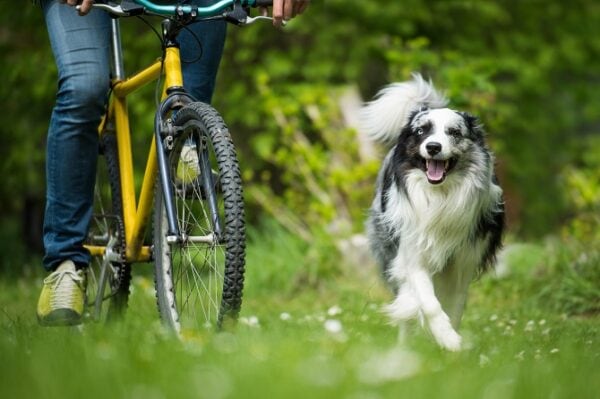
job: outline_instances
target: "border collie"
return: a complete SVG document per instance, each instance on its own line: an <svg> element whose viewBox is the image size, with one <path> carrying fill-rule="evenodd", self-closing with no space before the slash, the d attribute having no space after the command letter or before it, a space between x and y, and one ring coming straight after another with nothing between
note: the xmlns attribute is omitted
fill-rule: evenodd
<svg viewBox="0 0 600 399"><path fill-rule="evenodd" d="M457 332L465 305L468 287L474 276L491 266L500 247L504 223L504 208L502 192L494 174L494 158L484 142L484 132L476 117L446 107L448 100L418 74L414 74L411 81L392 84L380 91L376 97L362 108L360 116L361 129L374 140L394 145L384 160L377 179L375 196L367 223L367 232L371 249L395 295L395 300L385 308L387 314L400 325L401 338L407 320L417 318L428 328L439 345L451 351L460 350L462 338Z"/></svg>

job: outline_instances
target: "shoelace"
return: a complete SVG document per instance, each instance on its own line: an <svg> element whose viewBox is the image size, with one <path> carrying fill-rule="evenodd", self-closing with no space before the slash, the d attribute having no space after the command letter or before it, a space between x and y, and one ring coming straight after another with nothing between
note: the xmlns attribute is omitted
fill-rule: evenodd
<svg viewBox="0 0 600 399"><path fill-rule="evenodd" d="M52 308L70 308L73 304L75 290L73 284L80 288L84 279L82 271L63 270L65 271L58 271L53 273L44 280L44 284L53 284L53 295L51 296L50 303ZM64 281L64 286L58 289L58 287L63 281L66 276L68 276L69 280Z"/></svg>

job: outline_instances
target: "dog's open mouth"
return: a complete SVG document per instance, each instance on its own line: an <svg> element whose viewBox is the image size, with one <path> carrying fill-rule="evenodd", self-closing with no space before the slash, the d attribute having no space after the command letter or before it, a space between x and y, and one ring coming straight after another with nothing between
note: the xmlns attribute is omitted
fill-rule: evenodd
<svg viewBox="0 0 600 399"><path fill-rule="evenodd" d="M439 184L443 182L450 171L455 165L457 161L453 158L451 158L446 160L424 159L424 166L426 175L430 184Z"/></svg>

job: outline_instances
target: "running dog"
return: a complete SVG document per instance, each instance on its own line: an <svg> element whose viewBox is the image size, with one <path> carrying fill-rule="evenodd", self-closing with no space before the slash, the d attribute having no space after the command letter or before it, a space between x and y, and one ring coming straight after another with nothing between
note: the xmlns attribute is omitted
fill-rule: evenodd
<svg viewBox="0 0 600 399"><path fill-rule="evenodd" d="M456 351L461 348L461 336L457 333L466 302L468 287L474 276L492 266L500 246L504 225L504 206L502 192L494 173L494 157L485 144L483 129L477 118L467 113L447 108L448 100L419 75L415 74L410 81L392 84L380 91L375 98L360 110L361 129L374 140L393 145L384 160L377 179L375 195L367 222L367 232L371 249L395 295L394 301L385 308L387 314L400 325L401 336L407 320L417 318L428 328L439 345L447 350Z"/></svg>

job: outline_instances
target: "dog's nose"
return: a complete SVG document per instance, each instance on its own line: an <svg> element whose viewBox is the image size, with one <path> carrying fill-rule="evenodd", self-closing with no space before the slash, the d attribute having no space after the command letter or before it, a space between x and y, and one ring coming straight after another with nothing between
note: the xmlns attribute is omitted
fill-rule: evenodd
<svg viewBox="0 0 600 399"><path fill-rule="evenodd" d="M429 155L433 156L437 154L442 151L442 146L440 143L436 142L430 142L426 144L426 149Z"/></svg>

